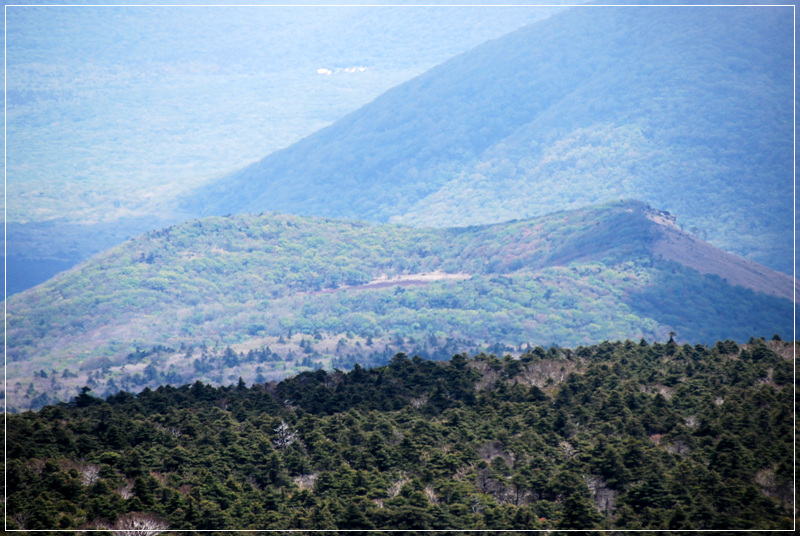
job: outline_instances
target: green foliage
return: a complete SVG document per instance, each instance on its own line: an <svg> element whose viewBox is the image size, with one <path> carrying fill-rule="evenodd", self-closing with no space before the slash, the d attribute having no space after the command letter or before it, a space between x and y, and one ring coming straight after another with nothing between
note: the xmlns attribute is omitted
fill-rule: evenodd
<svg viewBox="0 0 800 536"><path fill-rule="evenodd" d="M448 362L432 362L398 353L386 366L347 372L306 372L277 384L213 387L203 383L120 394L89 404L75 401L8 417L7 511L12 528L48 530L113 526L132 515L161 520L172 530L339 529L641 529L652 530L709 529L784 530L792 528L792 419L793 387L790 376L779 380L775 371L790 364L791 344L754 338L742 347L728 340L713 346L617 342L566 349L531 347L517 359L484 354L455 356Z"/></svg>
<svg viewBox="0 0 800 536"><path fill-rule="evenodd" d="M366 106L309 137L250 166L210 183L187 201L188 208L202 215L277 210L300 214L439 226L471 225L539 215L622 198L641 199L678 215L687 229L722 248L791 274L792 213L793 17L790 7L667 6L649 9L621 6L590 9L575 7L471 50L388 92Z"/></svg>
<svg viewBox="0 0 800 536"><path fill-rule="evenodd" d="M8 163L8 294L22 291L134 235L187 217L176 210L174 198L212 177L243 166L308 135L375 98L380 93L467 49L552 13L556 8L428 7L265 7L258 9L229 6L189 9L180 6L143 9L120 5L113 8L11 7L7 20L8 70ZM329 77L316 71L322 67L333 71Z"/></svg>
<svg viewBox="0 0 800 536"><path fill-rule="evenodd" d="M422 229L271 214L204 219L147 233L105 253L80 267L8 300L9 407L13 410L35 408L74 396L85 385L102 395L203 379L221 385L242 377L250 381L276 379L305 370L385 364L397 351L439 360L466 351L519 352L521 343L566 346L627 338L663 340L674 330L680 339L711 343L722 338L745 342L753 333L791 335L791 302L733 286L715 276L704 276L679 264L653 259L653 244L662 238L665 229L650 219L664 214L630 200L499 225L446 229ZM148 350L137 341L148 341Z"/></svg>

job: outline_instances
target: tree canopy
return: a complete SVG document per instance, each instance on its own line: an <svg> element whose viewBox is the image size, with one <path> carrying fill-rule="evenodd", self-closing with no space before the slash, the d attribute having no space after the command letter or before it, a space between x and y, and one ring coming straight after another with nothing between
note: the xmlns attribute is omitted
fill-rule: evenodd
<svg viewBox="0 0 800 536"><path fill-rule="evenodd" d="M445 363L397 354L382 368L306 372L278 383L214 387L198 382L180 387L167 386L97 399L86 389L72 401L8 417L8 528L43 529L111 528L143 518L171 529L632 529L788 529L792 527L792 344L753 338L745 345L723 340L712 346L624 341L570 349L532 347L518 359L487 354L455 356Z"/></svg>

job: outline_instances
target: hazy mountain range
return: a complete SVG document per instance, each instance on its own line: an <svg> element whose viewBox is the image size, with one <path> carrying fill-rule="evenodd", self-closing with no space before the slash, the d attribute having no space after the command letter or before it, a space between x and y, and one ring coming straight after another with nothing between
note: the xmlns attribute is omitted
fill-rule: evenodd
<svg viewBox="0 0 800 536"><path fill-rule="evenodd" d="M72 56L51 53L62 34L41 38L25 52L14 47L21 41L10 18L9 159L9 289L15 293L139 232L197 216L262 210L438 226L496 222L622 198L638 198L678 215L685 229L717 246L790 274L792 267L792 10L778 7L578 6L470 50L381 95L372 102L313 135L313 130L433 64L517 25L551 15L553 8L503 9L452 8L332 9L322 25L305 24L316 11L257 11L240 36L212 39L206 55L196 56L211 18L198 15L177 38L161 30L186 10L163 10L163 23L149 28L148 38L161 52L152 52L144 40L128 50L103 45L106 36L84 31L84 49L100 55L93 70L55 68ZM146 11L126 11L107 31L121 33L149 21ZM279 148L304 135L308 137L252 165L209 182L209 176ZM71 149L49 118L56 114L86 149ZM233 26L244 12L226 7L215 16ZM286 49L288 31L305 37L302 50ZM99 28L108 11L89 11L89 21ZM225 67L224 54L256 51ZM199 143L178 136L178 128L203 134ZM272 28L280 20L289 21L285 31L256 32L259 27ZM329 35L340 34L352 47L333 47ZM150 117L143 107L153 110L164 121L132 123ZM185 88L185 93L155 93L166 86ZM377 32L386 37L377 48L368 44ZM91 168L81 168L81 155L90 151ZM76 24L68 10L65 29ZM125 132L136 132L136 140L126 141ZM179 37L185 48L169 44Z"/></svg>
<svg viewBox="0 0 800 536"><path fill-rule="evenodd" d="M464 51L557 11L555 7L505 7L223 6L104 6L68 5L53 6L10 6L7 15L7 162L8 282L10 294L30 287L100 251L140 233L192 217L177 210L173 201L187 190L287 146L365 104L383 92Z"/></svg>
<svg viewBox="0 0 800 536"><path fill-rule="evenodd" d="M265 210L441 226L496 222L621 198L638 198L676 214L686 229L720 247L786 272L791 272L792 225L793 27L790 8L746 7L574 7L467 52L386 93L368 105L307 138L248 167L209 184L185 205L198 214L219 214Z"/></svg>

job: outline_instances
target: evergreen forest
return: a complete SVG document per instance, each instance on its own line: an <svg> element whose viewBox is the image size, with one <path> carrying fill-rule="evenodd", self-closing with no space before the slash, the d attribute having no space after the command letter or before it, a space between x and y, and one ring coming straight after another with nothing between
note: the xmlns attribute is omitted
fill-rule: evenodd
<svg viewBox="0 0 800 536"><path fill-rule="evenodd" d="M711 345L624 341L572 348L530 347L517 359L510 356L458 354L440 363L398 353L383 367L309 371L277 383L212 386L198 382L97 398L87 386L71 401L7 417L7 528L21 530L150 528L155 531L186 530L326 529L330 530L435 529L572 529L759 530L792 528L793 344L775 338L752 338L744 345L728 340Z"/></svg>

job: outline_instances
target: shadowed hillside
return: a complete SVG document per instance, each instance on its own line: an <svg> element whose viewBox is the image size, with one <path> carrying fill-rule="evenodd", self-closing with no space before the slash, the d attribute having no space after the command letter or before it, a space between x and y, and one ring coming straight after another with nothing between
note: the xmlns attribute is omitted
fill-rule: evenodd
<svg viewBox="0 0 800 536"><path fill-rule="evenodd" d="M594 7L576 7L467 52L380 96L370 104L288 148L213 183L185 205L200 214L277 210L301 214L444 226L477 224L521 218L623 197L639 198L678 215L686 229L717 246L787 273L791 272L792 208L792 9L772 7Z"/></svg>
<svg viewBox="0 0 800 536"><path fill-rule="evenodd" d="M56 6L9 6L7 21L7 217L9 224L8 261L8 294L16 293L133 236L186 219L174 206L175 197L211 178L237 169L308 135L374 99L383 92L464 51L557 11L559 7L341 6L336 1L312 3L317 6L144 6L88 6L80 0L67 0Z"/></svg>

